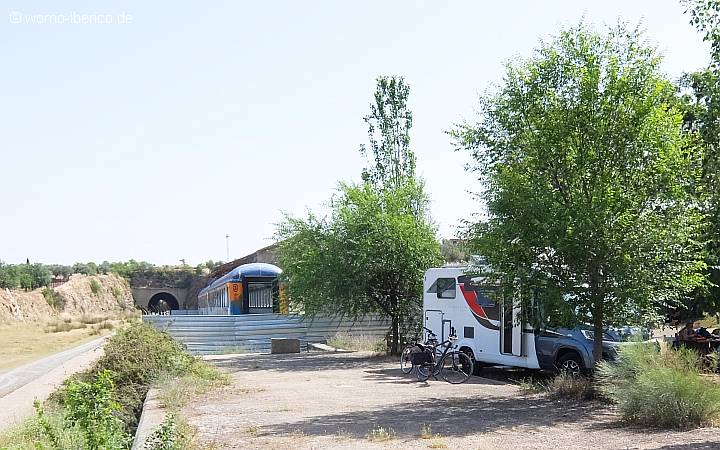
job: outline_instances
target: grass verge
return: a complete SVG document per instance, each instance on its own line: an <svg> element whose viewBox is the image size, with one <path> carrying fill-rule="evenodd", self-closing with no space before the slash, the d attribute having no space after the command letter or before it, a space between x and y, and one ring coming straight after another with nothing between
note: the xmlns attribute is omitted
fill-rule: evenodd
<svg viewBox="0 0 720 450"><path fill-rule="evenodd" d="M0 448L15 450L60 449L127 449L135 429L148 388L157 383L166 383L167 387L163 394L171 414L153 436L162 444L145 447L153 449L184 449L189 447L193 432L190 427L175 414L190 397L227 382L227 377L215 368L188 354L185 349L167 334L143 323L133 323L119 331L105 343L103 356L88 370L70 377L50 398L45 405L37 407L38 414L12 429L0 435Z"/></svg>

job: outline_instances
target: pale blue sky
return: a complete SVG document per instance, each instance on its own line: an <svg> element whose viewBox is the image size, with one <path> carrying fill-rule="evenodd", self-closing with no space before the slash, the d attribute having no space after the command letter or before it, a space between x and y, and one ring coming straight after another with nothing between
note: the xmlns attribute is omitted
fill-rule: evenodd
<svg viewBox="0 0 720 450"><path fill-rule="evenodd" d="M414 124L411 137L421 173L433 199L432 213L443 238L452 236L459 221L478 209L466 192L477 187L472 175L462 172L468 155L455 153L445 132L453 123L472 116L478 94L501 80L503 61L529 55L540 39L582 19L595 24L642 21L649 39L657 44L665 56L664 70L670 77L706 65L708 51L676 0L610 1L387 1L121 2L51 2L7 1L0 5L0 199L0 261L60 262L138 259L160 264L225 259L225 233L230 233L231 257L239 257L270 243L282 209L296 215L324 204L340 180L357 180L364 163L357 150L367 140L363 115L367 114L377 74L404 75L410 85ZM78 21L73 14L130 15L131 24L47 24L51 20ZM32 18L32 14L62 14L66 19Z"/></svg>

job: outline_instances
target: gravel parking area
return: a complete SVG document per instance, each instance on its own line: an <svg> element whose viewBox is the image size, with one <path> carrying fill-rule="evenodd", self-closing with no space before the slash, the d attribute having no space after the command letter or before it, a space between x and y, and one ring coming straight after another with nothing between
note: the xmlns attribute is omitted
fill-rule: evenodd
<svg viewBox="0 0 720 450"><path fill-rule="evenodd" d="M476 377L461 385L451 385L441 381L418 382L413 375L403 375L394 361L361 353L307 353L298 355L242 355L213 357L215 364L233 373L233 384L223 391L215 392L188 405L183 413L198 430L197 440L211 448L244 449L248 448L267 449L295 448L300 449L414 448L529 449L567 448L580 449L720 449L720 428L670 432L622 427L610 406L592 402L572 403L553 400L541 395L525 395L507 380ZM421 439L421 428L429 424L432 435ZM381 432L372 433L380 428L389 431L389 437Z"/></svg>

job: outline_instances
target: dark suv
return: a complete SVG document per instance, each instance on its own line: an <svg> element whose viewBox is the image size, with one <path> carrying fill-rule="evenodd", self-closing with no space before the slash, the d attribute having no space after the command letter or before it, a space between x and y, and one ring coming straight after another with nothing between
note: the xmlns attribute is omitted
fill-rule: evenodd
<svg viewBox="0 0 720 450"><path fill-rule="evenodd" d="M565 328L549 329L536 333L535 342L538 362L542 370L563 370L575 374L586 373L594 367L593 346L594 332L590 326L580 326L572 329ZM617 356L617 348L623 339L622 333L615 330L607 330L603 336L603 359L613 361Z"/></svg>

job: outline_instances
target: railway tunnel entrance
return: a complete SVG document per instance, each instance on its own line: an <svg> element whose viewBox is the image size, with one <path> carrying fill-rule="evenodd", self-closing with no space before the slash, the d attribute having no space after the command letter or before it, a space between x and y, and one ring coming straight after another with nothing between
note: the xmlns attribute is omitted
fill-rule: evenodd
<svg viewBox="0 0 720 450"><path fill-rule="evenodd" d="M179 302L175 296L168 292L159 292L151 297L148 303L148 311L155 313L161 313L166 312L172 310L176 310L180 309Z"/></svg>

